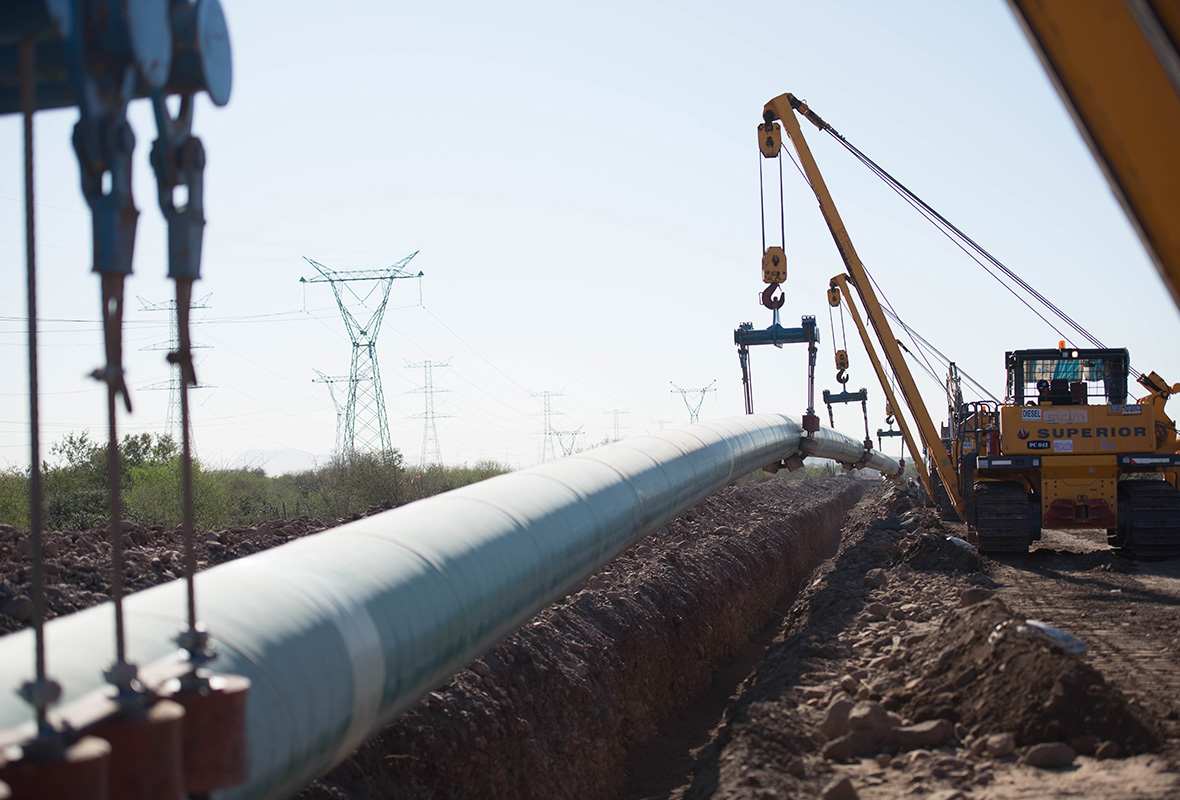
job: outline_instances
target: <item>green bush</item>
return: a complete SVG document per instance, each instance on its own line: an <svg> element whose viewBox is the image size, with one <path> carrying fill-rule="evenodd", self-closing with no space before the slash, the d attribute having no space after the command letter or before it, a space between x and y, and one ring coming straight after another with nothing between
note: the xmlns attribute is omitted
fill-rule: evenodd
<svg viewBox="0 0 1180 800"><path fill-rule="evenodd" d="M260 469L205 469L198 460L193 463L194 511L198 528L216 529L305 515L328 521L350 517L376 506L391 507L484 479L509 470L491 461L457 467L430 466L420 474L407 472L400 452L384 454L359 454L349 458L336 458L319 468L270 478ZM70 434L50 448L51 460L43 464L47 530L77 530L103 526L108 521L107 448L83 434ZM175 441L168 435L127 435L120 443L120 472L123 518L137 522L172 527L182 522L180 459ZM28 528L28 476L12 469L0 472L0 522Z"/></svg>
<svg viewBox="0 0 1180 800"><path fill-rule="evenodd" d="M23 530L30 528L29 507L29 481L27 473L19 471L14 468L7 468L0 471L0 523L11 525Z"/></svg>

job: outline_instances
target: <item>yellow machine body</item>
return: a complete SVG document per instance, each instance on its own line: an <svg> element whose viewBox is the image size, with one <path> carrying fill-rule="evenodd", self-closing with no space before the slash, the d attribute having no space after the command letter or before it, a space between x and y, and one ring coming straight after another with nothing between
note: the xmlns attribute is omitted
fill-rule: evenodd
<svg viewBox="0 0 1180 800"><path fill-rule="evenodd" d="M1000 452L1004 454L1037 453L1044 455L1076 454L1080 455L1155 452L1155 442L1153 410L1151 406L1133 403L1121 405L1084 405L1053 407L1004 406L1000 410Z"/></svg>

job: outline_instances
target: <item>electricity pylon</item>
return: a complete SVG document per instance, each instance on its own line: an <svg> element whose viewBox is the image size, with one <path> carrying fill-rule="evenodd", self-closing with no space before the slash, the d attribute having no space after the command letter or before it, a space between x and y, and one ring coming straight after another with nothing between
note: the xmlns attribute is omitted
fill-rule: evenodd
<svg viewBox="0 0 1180 800"><path fill-rule="evenodd" d="M336 413L336 422L334 452L335 456L343 456L343 435L346 404L341 402L333 386L338 383L349 383L349 376L329 376L318 370L312 369L319 377L311 382L316 383L323 383L327 385Z"/></svg>
<svg viewBox="0 0 1180 800"><path fill-rule="evenodd" d="M175 441L180 442L183 438L180 415L181 370L170 370L171 376L168 381L162 381L141 387L141 390L169 390L169 395L166 413L165 428L168 433L175 436ZM170 327L170 341L166 344L162 343L142 348L143 351L167 350L170 354L179 350L179 330L175 299L163 302L151 302L138 296L143 311L169 311ZM209 309L208 301L212 294L190 303L190 310ZM209 345L202 345L192 342L189 349L206 349ZM213 388L207 384L199 383L192 389ZM192 440L191 419L190 421L190 443Z"/></svg>
<svg viewBox="0 0 1180 800"><path fill-rule="evenodd" d="M691 423L695 423L699 421L699 415L700 409L703 404L706 394L711 391L717 391L711 387L717 381L715 380L705 387L696 389L684 389L671 382L672 390L673 394L679 393L682 397L688 409ZM695 404L689 401L689 394L699 395L695 402Z"/></svg>
<svg viewBox="0 0 1180 800"><path fill-rule="evenodd" d="M424 412L412 418L424 418L424 429L419 467L424 468L431 464L442 465L441 449L435 422L439 418L449 418L449 415L436 415L434 408L434 394L451 390L433 388L432 371L434 367L449 367L450 359L443 362L434 362L430 360L416 363L406 362L407 368L422 368L424 372L424 384L421 388L409 391L425 393L425 405Z"/></svg>
<svg viewBox="0 0 1180 800"><path fill-rule="evenodd" d="M556 392L544 391L533 393L533 396L543 398L544 439L542 457L543 462L556 457L553 441L558 440L559 434L552 426L552 407L551 398L563 395L563 391Z"/></svg>
<svg viewBox="0 0 1180 800"><path fill-rule="evenodd" d="M621 438L621 430L626 429L626 426L620 426L620 415L629 413L628 411L617 409L603 410L603 414L613 415L612 435L611 442L618 442Z"/></svg>
<svg viewBox="0 0 1180 800"><path fill-rule="evenodd" d="M559 444L565 456L571 455L575 450L577 438L583 431L583 427L580 427L572 431L554 431L554 434L557 438ZM570 436L569 445L566 445L564 436Z"/></svg>
<svg viewBox="0 0 1180 800"><path fill-rule="evenodd" d="M419 251L415 251L392 266L380 269L349 271L334 271L309 258L304 259L319 272L319 277L299 278L304 283L326 282L331 285L352 344L352 353L341 452L346 458L363 451L375 451L385 454L392 452L392 447L376 352L376 343L394 279L422 277L423 272L413 273L405 268ZM357 281L375 284L363 296L351 287ZM362 308L369 313L363 325L349 305L359 313Z"/></svg>

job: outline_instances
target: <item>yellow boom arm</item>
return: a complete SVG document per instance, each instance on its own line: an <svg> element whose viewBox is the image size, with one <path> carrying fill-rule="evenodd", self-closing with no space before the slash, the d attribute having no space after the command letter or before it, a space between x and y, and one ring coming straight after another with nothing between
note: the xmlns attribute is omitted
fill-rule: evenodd
<svg viewBox="0 0 1180 800"><path fill-rule="evenodd" d="M799 155L801 164L850 277L849 283L857 290L861 304L895 376L906 405L915 419L922 442L934 459L939 477L960 517L965 519L966 503L958 489L958 472L947 451L932 420L872 286L803 135L794 111L805 117L822 131L828 128L827 123L791 94L783 94L767 102L764 111L765 128L771 128L775 120L781 121L784 129ZM882 380L882 386L889 392L888 381ZM907 435L907 445L914 448ZM932 489L927 476L927 489Z"/></svg>
<svg viewBox="0 0 1180 800"><path fill-rule="evenodd" d="M849 279L841 273L830 280L829 301L832 306L837 306L841 301L841 295L857 328L864 346L885 394L888 405L897 421L905 442L922 481L930 497L935 496L931 478L907 419L900 411L901 407L894 393L888 376L871 337L853 300L848 287Z"/></svg>
<svg viewBox="0 0 1180 800"><path fill-rule="evenodd" d="M1009 3L1157 267L1176 304L1180 306L1180 188L1180 15L1180 4L1172 0L1153 2L1142 0L1009 0Z"/></svg>

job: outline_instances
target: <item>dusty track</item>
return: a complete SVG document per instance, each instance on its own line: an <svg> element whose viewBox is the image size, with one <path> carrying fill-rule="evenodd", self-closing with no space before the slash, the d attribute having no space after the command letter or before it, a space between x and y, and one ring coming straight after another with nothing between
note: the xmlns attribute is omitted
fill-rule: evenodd
<svg viewBox="0 0 1180 800"><path fill-rule="evenodd" d="M1000 558L987 564L987 573L1000 584L996 594L1012 607L1071 632L1088 643L1088 660L1137 704L1159 717L1166 736L1174 742L1180 739L1180 561L1134 561L1121 558L1107 549L1103 532L1076 530L1050 532L1029 555Z"/></svg>
<svg viewBox="0 0 1180 800"><path fill-rule="evenodd" d="M822 797L885 800L921 795L939 798L1142 800L1180 796L1177 677L1177 565L1135 565L1105 551L1105 543L1069 535L1050 536L1033 554L994 561L946 543L946 534L965 534L961 525L944 523L924 509L891 520L906 504L864 499L848 520L840 550L797 601L775 641L728 711L711 745L699 752L693 782L651 796L701 798ZM843 725L822 733L843 698L898 715L894 723L956 724L925 744L908 743L895 727L889 734L871 727L865 714L850 731L846 706ZM1032 638L988 636L999 622L1038 617L1086 641L1091 654L1079 659ZM1055 769L1040 768L1027 763L1048 752L1065 753Z"/></svg>

